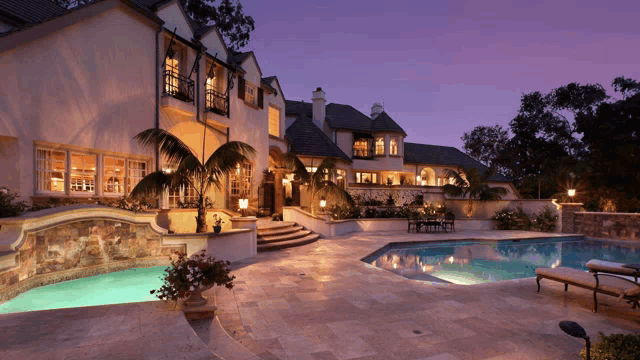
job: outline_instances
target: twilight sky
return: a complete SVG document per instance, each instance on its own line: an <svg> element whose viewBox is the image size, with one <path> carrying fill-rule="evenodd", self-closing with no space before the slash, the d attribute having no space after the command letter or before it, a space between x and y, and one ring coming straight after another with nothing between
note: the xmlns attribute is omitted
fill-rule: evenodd
<svg viewBox="0 0 640 360"><path fill-rule="evenodd" d="M519 108L521 94L533 91L545 92L571 82L600 83L609 91L611 82L618 75L640 79L640 29L637 22L640 6L639 1L563 0L539 1L520 0L456 1L433 0L411 1L404 0L384 1L325 0L319 1L284 0L241 0L246 13L254 17L257 29L245 51L254 50L265 76L277 75L287 99L311 101L311 92L320 85L326 93L328 102L348 104L368 115L373 102L383 100L386 112L409 133L405 141L462 147L461 135L479 125L508 124Z"/></svg>

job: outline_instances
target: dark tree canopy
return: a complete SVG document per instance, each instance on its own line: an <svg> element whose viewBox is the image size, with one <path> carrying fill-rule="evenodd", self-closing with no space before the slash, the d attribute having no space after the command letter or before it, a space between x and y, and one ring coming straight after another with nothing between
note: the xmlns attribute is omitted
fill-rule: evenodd
<svg viewBox="0 0 640 360"><path fill-rule="evenodd" d="M623 94L623 99L612 99L600 84L586 84L572 83L553 90L546 94L539 92L523 94L518 114L510 121L508 132L497 125L493 127L479 126L463 136L464 150L473 157L511 178L523 195L533 197L541 196L549 197L566 190L567 174L571 173L583 179L584 187L593 192L606 193L610 199L613 191L625 198L640 198L640 82L633 79L618 77L612 83L614 91Z"/></svg>
<svg viewBox="0 0 640 360"><path fill-rule="evenodd" d="M237 51L248 44L251 32L255 29L255 23L252 17L244 14L243 5L237 0L179 0L186 12L199 26L210 25L216 25L218 29L224 38L228 47L233 51ZM52 0L54 3L66 8L70 8L95 2L97 0Z"/></svg>

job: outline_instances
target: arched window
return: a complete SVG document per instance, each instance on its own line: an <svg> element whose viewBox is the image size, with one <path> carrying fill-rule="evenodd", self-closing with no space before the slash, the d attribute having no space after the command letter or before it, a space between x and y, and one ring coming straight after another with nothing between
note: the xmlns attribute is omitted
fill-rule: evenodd
<svg viewBox="0 0 640 360"><path fill-rule="evenodd" d="M421 172L421 180L420 185L425 186L432 186L436 185L435 172L433 169L426 167L428 168L424 168Z"/></svg>
<svg viewBox="0 0 640 360"><path fill-rule="evenodd" d="M398 142L397 138L393 137L390 140L390 154L393 155L398 155Z"/></svg>
<svg viewBox="0 0 640 360"><path fill-rule="evenodd" d="M375 154L378 155L384 155L385 148L384 139L383 137L377 137L375 143Z"/></svg>

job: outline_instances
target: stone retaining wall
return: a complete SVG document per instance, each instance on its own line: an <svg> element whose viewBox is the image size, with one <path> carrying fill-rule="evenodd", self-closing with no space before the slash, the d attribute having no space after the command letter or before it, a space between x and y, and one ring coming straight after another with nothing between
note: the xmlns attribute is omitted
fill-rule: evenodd
<svg viewBox="0 0 640 360"><path fill-rule="evenodd" d="M574 216L572 232L584 234L586 236L600 238L628 240L640 240L640 214L634 213L615 213L593 212L574 212Z"/></svg>

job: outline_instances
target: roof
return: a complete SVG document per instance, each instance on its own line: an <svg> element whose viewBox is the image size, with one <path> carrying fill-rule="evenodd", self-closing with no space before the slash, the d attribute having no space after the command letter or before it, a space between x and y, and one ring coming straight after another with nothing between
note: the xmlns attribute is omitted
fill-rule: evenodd
<svg viewBox="0 0 640 360"><path fill-rule="evenodd" d="M241 53L234 53L232 56L233 59L236 63L241 64L251 55L251 52L245 52Z"/></svg>
<svg viewBox="0 0 640 360"><path fill-rule="evenodd" d="M326 114L326 120L330 127L334 129L343 129L366 133L385 132L397 132L406 135L405 131L389 116L384 112L378 116L374 121L366 115L349 105L333 103L329 103L325 108ZM289 114L299 115L303 114L312 117L312 103L286 100L286 113Z"/></svg>
<svg viewBox="0 0 640 360"><path fill-rule="evenodd" d="M34 24L52 18L62 15L68 12L66 9L53 3L51 0L31 0L27 1L23 0L2 0L0 3L0 14L6 16L15 23L15 26L22 26Z"/></svg>
<svg viewBox="0 0 640 360"><path fill-rule="evenodd" d="M468 168L475 168L482 172L486 171L488 167L456 148L448 146L431 145L406 142L404 144L404 163L427 164L460 166ZM499 174L494 174L488 178L492 181L511 181L506 177Z"/></svg>
<svg viewBox="0 0 640 360"><path fill-rule="evenodd" d="M402 128L384 111L378 115L372 122L372 130L375 132L385 132L383 131L392 132L398 132L403 133L406 137L406 134Z"/></svg>
<svg viewBox="0 0 640 360"><path fill-rule="evenodd" d="M301 114L286 130L286 137L291 143L291 151L299 155L303 155L329 157L339 158L350 162L351 160L327 135L314 124L310 117Z"/></svg>

